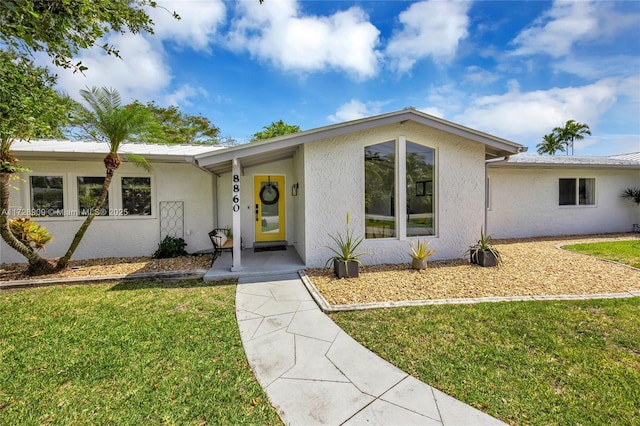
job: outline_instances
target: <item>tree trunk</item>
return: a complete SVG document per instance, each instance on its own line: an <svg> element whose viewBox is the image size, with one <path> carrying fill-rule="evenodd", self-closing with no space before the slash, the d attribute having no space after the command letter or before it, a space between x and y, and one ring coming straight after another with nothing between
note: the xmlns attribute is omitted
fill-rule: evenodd
<svg viewBox="0 0 640 426"><path fill-rule="evenodd" d="M65 255L58 260L56 269L61 270L66 268L74 253L95 217L97 212L101 209L107 197L111 181L112 181L114 170L108 168L103 185L101 195L96 204L81 226L76 233L70 246Z"/></svg>
<svg viewBox="0 0 640 426"><path fill-rule="evenodd" d="M35 250L29 246L25 245L14 236L9 227L9 218L8 218L10 199L9 194L9 181L12 173L0 172L0 233L5 242L11 247L27 258L29 265L28 273L34 275L44 274L54 272L53 264L46 259L39 256Z"/></svg>

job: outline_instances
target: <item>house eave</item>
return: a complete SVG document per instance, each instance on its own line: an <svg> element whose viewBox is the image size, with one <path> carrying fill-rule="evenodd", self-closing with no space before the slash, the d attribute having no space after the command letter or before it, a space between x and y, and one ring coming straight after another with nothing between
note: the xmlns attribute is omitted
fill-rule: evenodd
<svg viewBox="0 0 640 426"><path fill-rule="evenodd" d="M522 145L444 120L413 109L403 110L332 125L266 140L229 148L222 151L201 154L195 156L199 166L208 169L215 173L223 173L230 170L230 162L234 159L242 159L243 165L254 161L258 158L264 158L269 153L273 159L282 159L291 157L299 145L323 139L341 136L345 134L354 133L388 125L402 125L408 122L414 122L484 144L487 158L503 157L521 152L526 149Z"/></svg>

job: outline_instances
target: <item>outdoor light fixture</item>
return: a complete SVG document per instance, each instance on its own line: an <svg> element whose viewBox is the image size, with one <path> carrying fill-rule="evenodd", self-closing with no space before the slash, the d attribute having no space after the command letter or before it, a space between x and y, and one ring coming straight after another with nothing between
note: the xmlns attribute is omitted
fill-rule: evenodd
<svg viewBox="0 0 640 426"><path fill-rule="evenodd" d="M297 196L298 194L299 184L296 182L292 187L292 196Z"/></svg>

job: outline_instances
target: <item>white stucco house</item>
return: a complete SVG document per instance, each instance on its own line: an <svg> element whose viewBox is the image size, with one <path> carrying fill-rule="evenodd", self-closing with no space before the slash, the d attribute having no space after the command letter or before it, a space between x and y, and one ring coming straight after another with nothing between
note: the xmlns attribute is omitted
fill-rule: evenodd
<svg viewBox="0 0 640 426"><path fill-rule="evenodd" d="M408 262L409 239L430 239L435 259L459 258L476 239L484 225L495 238L601 232L628 231L639 221L640 210L632 203L619 200L619 193L628 186L640 186L640 159L600 159L597 167L577 158L539 161L540 157L520 154L527 149L519 144L419 112L410 108L235 147L125 145L122 151L145 155L154 168L148 173L125 162L116 173L109 196L108 214L95 220L76 253L75 259L114 256L147 256L153 253L164 235L180 236L188 243L187 251L196 252L212 248L207 232L216 227L232 228L235 241L239 234L243 245L234 244L233 269L242 269L242 249L267 244L285 244L294 249L308 267L323 267L330 253L326 246L333 244L329 235L344 230L347 211L356 235L366 237L361 250L368 252L366 264ZM56 236L47 246L47 257L61 256L83 219L81 213L104 171L102 161L107 147L94 142L34 141L30 143L16 142L14 150L21 163L34 171L16 180L11 195L14 214L32 214ZM583 195L576 189L577 205L563 205L573 178L575 188L596 188L587 205L582 206ZM24 261L19 255L2 243L0 250L0 263ZM559 207L558 190L565 196ZM558 222L550 227L552 215Z"/></svg>

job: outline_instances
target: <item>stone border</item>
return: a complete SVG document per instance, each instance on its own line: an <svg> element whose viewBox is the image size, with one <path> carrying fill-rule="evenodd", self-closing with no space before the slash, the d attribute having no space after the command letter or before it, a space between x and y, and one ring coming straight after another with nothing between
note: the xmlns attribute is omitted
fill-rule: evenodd
<svg viewBox="0 0 640 426"><path fill-rule="evenodd" d="M9 289L46 286L60 284L68 284L86 282L99 282L119 280L129 280L154 278L173 279L202 278L207 271L199 269L197 270L188 270L142 273L120 274L97 276L73 277L48 278L24 280L17 280L0 282L0 290Z"/></svg>
<svg viewBox="0 0 640 426"><path fill-rule="evenodd" d="M415 306L441 305L450 304L469 304L499 302L528 301L559 301L624 298L640 297L640 291L633 291L621 293L588 294L568 295L547 295L492 297L438 299L397 301L341 305L331 305L316 288L303 269L298 272L302 281L316 303L324 313L340 312L373 309Z"/></svg>

